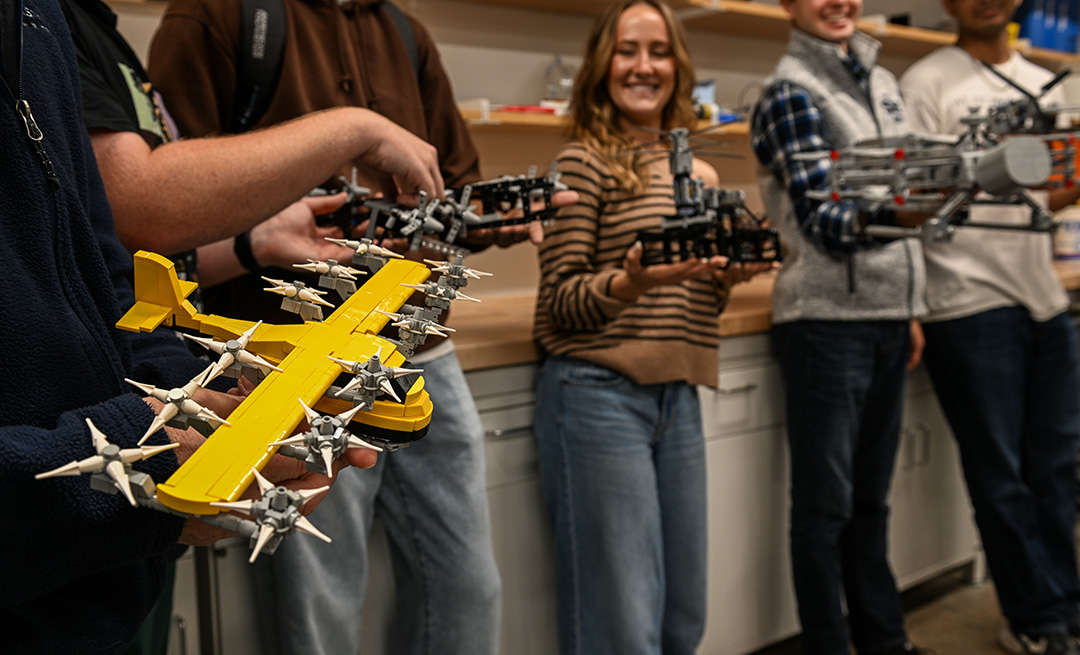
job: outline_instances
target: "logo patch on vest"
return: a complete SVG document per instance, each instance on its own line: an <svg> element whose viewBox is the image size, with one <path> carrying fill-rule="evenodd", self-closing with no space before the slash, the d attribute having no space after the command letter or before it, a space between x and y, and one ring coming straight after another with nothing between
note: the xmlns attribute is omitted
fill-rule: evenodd
<svg viewBox="0 0 1080 655"><path fill-rule="evenodd" d="M904 121L904 111L902 106L898 100L891 98L884 98L881 102L882 106L891 117L898 123Z"/></svg>

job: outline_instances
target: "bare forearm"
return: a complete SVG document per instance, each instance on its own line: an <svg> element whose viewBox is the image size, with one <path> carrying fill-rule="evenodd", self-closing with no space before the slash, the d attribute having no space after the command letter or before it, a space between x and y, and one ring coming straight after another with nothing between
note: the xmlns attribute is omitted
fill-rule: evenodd
<svg viewBox="0 0 1080 655"><path fill-rule="evenodd" d="M199 279L200 287L206 288L222 283L239 276L247 272L234 253L232 237L215 242L198 248L199 271Z"/></svg>
<svg viewBox="0 0 1080 655"><path fill-rule="evenodd" d="M1080 183L1074 182L1073 186L1054 189L1049 192L1047 206L1050 211L1057 211L1080 200Z"/></svg>
<svg viewBox="0 0 1080 655"><path fill-rule="evenodd" d="M93 141L121 240L130 250L143 249L173 253L236 235L279 211L334 174L348 161L366 156L381 137L376 120L365 109L339 108L313 114L276 127L242 135L171 142L151 151L135 133L94 133Z"/></svg>

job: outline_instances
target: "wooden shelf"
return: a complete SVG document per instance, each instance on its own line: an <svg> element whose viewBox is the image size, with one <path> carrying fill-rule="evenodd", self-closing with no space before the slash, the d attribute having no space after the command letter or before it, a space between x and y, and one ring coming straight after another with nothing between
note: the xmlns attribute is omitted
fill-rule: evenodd
<svg viewBox="0 0 1080 655"><path fill-rule="evenodd" d="M787 40L791 22L786 12L779 6L744 0L671 0L671 4L682 18L687 28L762 39ZM928 54L936 48L956 42L954 33L861 20L858 28L883 42L883 53L916 58ZM470 0L477 3L589 16L596 16L607 7L609 0ZM1021 52L1034 62L1052 69L1058 69L1066 65L1080 65L1080 55L1039 48L1022 48Z"/></svg>
<svg viewBox="0 0 1080 655"><path fill-rule="evenodd" d="M610 4L611 0L467 0L477 4L485 4L550 12L589 16L598 16ZM669 0L669 4L676 8L690 6L689 0Z"/></svg>
<svg viewBox="0 0 1080 655"><path fill-rule="evenodd" d="M564 134L569 124L568 117L554 114L491 110L487 121L483 121L481 109L463 108L459 111L469 125L470 129L476 131L501 130L511 130L517 132L539 132L555 134ZM721 126L706 133L710 136L747 136L749 132L748 122L740 122ZM700 122L697 129L707 128L709 124L705 122Z"/></svg>
<svg viewBox="0 0 1080 655"><path fill-rule="evenodd" d="M678 12L688 29L713 31L728 34L786 41L790 28L790 17L781 7L739 0L687 0L691 6L679 8ZM883 53L917 58L921 57L942 46L953 44L957 38L954 33L891 24L873 20L860 20L858 29L883 42ZM1020 52L1036 63L1054 70L1068 64L1080 65L1080 55L1039 48L1022 48Z"/></svg>
<svg viewBox="0 0 1080 655"><path fill-rule="evenodd" d="M470 108L461 108L460 113L469 125L471 130L495 130L511 128L517 131L532 131L558 133L563 133L569 124L568 117L547 113L518 112L493 110L489 112L487 120L483 119L482 110Z"/></svg>

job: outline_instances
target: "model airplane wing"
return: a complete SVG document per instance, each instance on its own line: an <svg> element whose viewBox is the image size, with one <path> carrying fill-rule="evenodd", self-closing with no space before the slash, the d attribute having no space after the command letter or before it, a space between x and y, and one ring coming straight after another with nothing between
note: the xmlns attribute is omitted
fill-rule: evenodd
<svg viewBox="0 0 1080 655"><path fill-rule="evenodd" d="M305 417L301 401L321 411L340 413L351 408L350 403L323 395L343 371L332 358L361 362L378 353L387 364L396 367L405 361L393 343L376 335L391 320L386 314L401 308L413 290L403 285L424 283L431 271L421 263L392 259L323 322L308 322L301 325L259 325L252 333L246 349L277 365L281 370L271 372L229 417L229 425L223 425L166 481L158 485L158 499L169 508L191 514L216 514L222 510L209 503L235 501L253 480L253 469L261 469L277 448L270 445L288 437ZM164 324L195 330L224 340L237 339L256 323L197 313L186 297L196 285L177 280L172 262L158 255L142 252L135 255L136 303L117 324L120 328L146 332ZM378 400L369 411L359 411L353 420L362 424L357 431L384 437L393 433L398 440L412 440L423 434L430 420L432 408L421 377L410 386L402 403Z"/></svg>

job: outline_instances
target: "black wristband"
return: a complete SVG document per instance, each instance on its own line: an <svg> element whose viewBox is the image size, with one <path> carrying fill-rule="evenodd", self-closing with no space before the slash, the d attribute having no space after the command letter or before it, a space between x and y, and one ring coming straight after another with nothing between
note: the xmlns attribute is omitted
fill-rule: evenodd
<svg viewBox="0 0 1080 655"><path fill-rule="evenodd" d="M262 268L257 261L252 251L249 232L245 231L235 236L233 246L234 253L242 266L249 272L258 272Z"/></svg>

